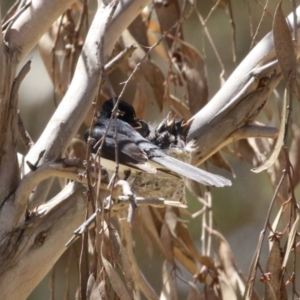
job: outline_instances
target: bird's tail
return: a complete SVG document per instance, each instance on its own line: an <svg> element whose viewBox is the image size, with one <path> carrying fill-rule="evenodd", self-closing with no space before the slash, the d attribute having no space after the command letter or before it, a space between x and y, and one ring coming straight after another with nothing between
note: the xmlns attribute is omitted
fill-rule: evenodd
<svg viewBox="0 0 300 300"><path fill-rule="evenodd" d="M219 175L214 174L201 169L167 155L162 156L157 156L151 157L151 160L168 169L178 174L205 185L209 185L218 187L231 186L231 181Z"/></svg>

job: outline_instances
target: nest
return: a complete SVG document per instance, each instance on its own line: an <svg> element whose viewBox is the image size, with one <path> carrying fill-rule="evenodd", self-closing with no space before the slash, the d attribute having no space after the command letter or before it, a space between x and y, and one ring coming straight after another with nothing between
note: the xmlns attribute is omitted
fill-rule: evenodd
<svg viewBox="0 0 300 300"><path fill-rule="evenodd" d="M185 204L185 197L184 192L185 186L184 179L158 170L156 174L138 173L132 185L132 191L141 197L145 197L164 198L168 200L178 201Z"/></svg>
<svg viewBox="0 0 300 300"><path fill-rule="evenodd" d="M185 195L185 181L182 177L163 172L158 169L156 174L151 174L143 172L136 174L136 177L132 185L132 191L141 197L145 197L164 198L167 200L177 201L181 203L186 204ZM190 157L190 153L184 149L175 148L171 148L167 150L168 155L180 160L187 162Z"/></svg>

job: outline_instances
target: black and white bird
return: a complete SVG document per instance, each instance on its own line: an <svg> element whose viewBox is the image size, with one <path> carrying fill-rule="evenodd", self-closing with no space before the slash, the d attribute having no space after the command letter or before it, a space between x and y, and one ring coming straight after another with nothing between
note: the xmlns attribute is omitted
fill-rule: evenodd
<svg viewBox="0 0 300 300"><path fill-rule="evenodd" d="M139 122L136 117L134 109L131 105L121 99L118 106L117 118L112 119L110 124L110 118L111 118L115 100L111 99L105 101L100 112L100 114L91 133L89 128L84 135L86 142L89 137L92 138L91 147L93 153L96 153L100 145L99 141L105 137L101 151L101 165L110 170L115 170L115 149L117 144L119 168L124 171L130 169L143 171L155 174L157 170L164 171L170 174L170 171L198 182L205 185L210 185L218 187L231 186L231 181L221 176L213 174L181 161L168 155L168 149L162 149L145 138L138 132L134 129L143 129L145 132L145 126L144 121Z"/></svg>

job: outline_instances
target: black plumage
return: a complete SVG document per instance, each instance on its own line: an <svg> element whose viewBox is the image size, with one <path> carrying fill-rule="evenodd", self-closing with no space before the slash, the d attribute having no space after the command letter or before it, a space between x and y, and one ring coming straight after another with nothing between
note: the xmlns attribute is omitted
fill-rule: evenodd
<svg viewBox="0 0 300 300"><path fill-rule="evenodd" d="M150 173L155 173L157 169L164 171L171 171L206 185L211 185L221 187L231 185L231 181L221 176L210 173L174 158L168 155L166 150L161 149L156 145L146 139L133 129L129 122L133 124L137 121L134 110L127 102L121 101L118 107L120 111L117 119L111 120L110 127L107 132L101 152L101 157L113 163L115 160L115 147L117 142L119 163L123 169L130 168L141 170ZM109 118L113 105L113 100L111 99L105 102L100 113L100 116L95 124L93 131L88 130L85 134L86 141L89 136L93 138L92 147L92 152L96 153L99 146L98 141L104 137L109 122ZM114 170L114 164L110 166L103 164L104 167ZM114 134L117 130L117 135Z"/></svg>

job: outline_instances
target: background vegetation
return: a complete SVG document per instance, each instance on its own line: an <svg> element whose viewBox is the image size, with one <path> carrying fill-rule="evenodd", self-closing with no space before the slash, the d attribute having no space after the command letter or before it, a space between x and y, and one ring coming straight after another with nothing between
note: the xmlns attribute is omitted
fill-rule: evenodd
<svg viewBox="0 0 300 300"><path fill-rule="evenodd" d="M222 90L223 84L262 38L274 28L275 50L260 49L259 67L278 59L280 64L257 77L260 84L250 94L258 103L261 96L255 94L261 88L270 89L267 94L268 101L255 121L277 129L269 133L258 131L252 136L227 144L217 156L214 148L202 167L232 179L232 187L220 188L202 188L193 193L187 192L187 209L167 208L160 209L144 207L138 211L131 228L123 222L127 214L116 212L110 219L102 216L97 221L98 230L105 222L111 222L110 239L119 245L111 247L103 235L91 235L89 246L85 239L79 239L66 250L67 237L60 245L62 256L35 289L31 291L38 282L24 289L24 298L37 299L48 297L55 299L101 299L91 292L97 290L104 298L126 299L122 292L123 287L132 298L191 299L279 299L298 297L299 281L299 263L297 259L299 209L297 204L299 175L299 149L297 73L296 64L290 64L282 53L290 53L290 48L281 49L293 39L296 53L297 36L287 35L282 22L278 12L286 15L293 11L294 1L283 1L275 18L278 1L231 1L155 1L141 12L140 17L118 40L111 55L105 52L105 63L123 49L133 44L138 46L131 56L116 63L116 68L109 74L96 101L96 110L110 95L122 93L126 81L123 98L134 105L139 116L154 124L164 118L170 110L187 119L197 113L209 100L217 102L215 95ZM20 86L18 107L25 127L34 142L38 141L61 101L72 101L72 97L65 96L71 84L74 72L84 72L76 64L97 9L96 1L77 1L66 11L59 13L59 18L53 19L51 28L39 35L39 42L27 52L17 64L19 69L32 57L31 69ZM49 194L40 196L45 200L36 202L30 200L26 211L33 211L32 222L50 208L57 194L66 187L65 180L55 179ZM85 147L77 140L71 139L62 152L48 159L45 155L41 160L39 166L62 157L86 159ZM266 171L258 174L250 171L265 161L273 151L281 123L287 123L283 141L278 147L283 149L276 157L277 161ZM40 149L49 149L38 146L36 152L24 146L24 139L18 138L17 151L34 165ZM58 230L67 231L65 236L71 238L74 230L85 220L85 212L77 216L79 221L64 228L64 223L51 231L54 240ZM83 131L90 126L94 110L93 105L75 136L82 140ZM13 14L5 16L15 1L1 1L3 25ZM57 176L73 179L85 170L72 164L70 172L76 175ZM106 260L118 271L120 277L113 283L114 273L110 273ZM128 254L131 270L120 258L122 251ZM8 39L15 23L2 27ZM284 105L284 91L286 86L290 92L288 97L289 105ZM49 265L42 252L37 256L41 264ZM131 229L133 234L132 249L127 248L124 241L130 241ZM115 227L123 243L112 237ZM135 272L137 267L145 276L145 283ZM100 243L106 244L106 254L100 254ZM132 251L138 263L134 266L128 251ZM83 207L90 216L93 208L84 203ZM43 5L43 1L32 1L26 11L36 4ZM267 230L261 246L259 240L262 230ZM18 12L27 1L18 1ZM244 99L248 97L247 91L243 91L240 102ZM245 71L237 80L247 77L249 71ZM15 286L22 290L22 282L17 280ZM102 41L99 32L95 37L100 45ZM275 72L278 78L275 84L271 79ZM203 161L196 157L192 163L197 164ZM152 218L152 224L146 222L146 215ZM227 126L225 117L218 122ZM27 267L24 277L31 277ZM15 260L5 254L2 259ZM284 110L288 112L286 119L282 118ZM6 295L2 299L18 299ZM185 238L191 236L192 245ZM223 131L215 133L222 138ZM89 106L96 98L92 95ZM102 12L105 19L110 14ZM85 298L87 288L90 297ZM141 62L140 69L134 69ZM289 77L287 73L297 75Z"/></svg>

